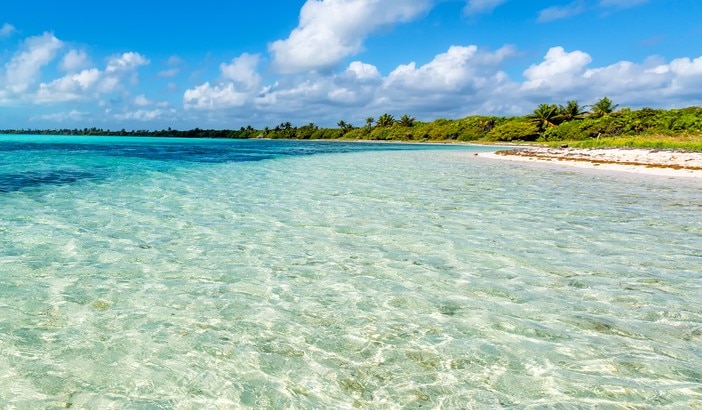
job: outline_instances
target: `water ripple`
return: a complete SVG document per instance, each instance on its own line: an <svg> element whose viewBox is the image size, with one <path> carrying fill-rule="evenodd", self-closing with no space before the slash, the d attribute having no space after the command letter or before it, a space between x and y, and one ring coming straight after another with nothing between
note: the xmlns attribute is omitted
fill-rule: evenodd
<svg viewBox="0 0 702 410"><path fill-rule="evenodd" d="M157 160L104 162L91 154L63 157L75 169L108 167L105 177L37 185L37 189L12 191L0 196L0 358L0 404L11 407L128 407L385 408L696 407L702 400L702 305L700 280L702 224L697 216L702 197L696 182L606 174L565 172L557 169L495 162L473 157L465 149L340 152L321 155L278 155L265 161L178 162ZM46 170L58 165L48 160L34 166Z"/></svg>

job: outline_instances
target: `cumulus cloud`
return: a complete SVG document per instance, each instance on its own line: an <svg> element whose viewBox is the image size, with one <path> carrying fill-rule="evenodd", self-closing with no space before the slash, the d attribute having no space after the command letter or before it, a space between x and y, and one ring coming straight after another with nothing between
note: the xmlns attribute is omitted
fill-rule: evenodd
<svg viewBox="0 0 702 410"><path fill-rule="evenodd" d="M590 55L581 51L566 52L561 46L550 49L543 61L528 68L524 73L525 81L521 84L519 92L527 101L542 101L547 98L551 101L565 100L575 98L586 101L593 101L605 95L609 96L622 104L666 106L681 103L688 105L702 103L702 57L694 58L679 58L666 63L657 58L652 58L640 63L621 61L602 67L587 67L591 62Z"/></svg>
<svg viewBox="0 0 702 410"><path fill-rule="evenodd" d="M661 95L669 93L675 77L664 73L657 73L655 68L627 61L621 61L607 66L587 69L580 78L575 78L570 81L574 84L578 84L587 91L581 93L586 95L590 93L590 99L596 99L598 95L607 95L626 103L645 103L655 101L656 94Z"/></svg>
<svg viewBox="0 0 702 410"><path fill-rule="evenodd" d="M559 89L571 87L573 85L571 79L584 73L586 67L592 60L589 54L580 51L566 52L562 46L549 49L542 63L531 65L524 73L524 77L528 80L524 83L522 88L526 90L547 89Z"/></svg>
<svg viewBox="0 0 702 410"><path fill-rule="evenodd" d="M680 58L672 60L669 64L660 65L655 68L657 72L671 77L669 94L676 96L688 98L693 98L698 104L702 104L702 98L699 96L702 95L702 56L693 59L687 58Z"/></svg>
<svg viewBox="0 0 702 410"><path fill-rule="evenodd" d="M138 53L134 52L129 52L119 55L112 56L108 61L105 71L108 73L122 72L129 71L141 66L149 64L149 60Z"/></svg>
<svg viewBox="0 0 702 410"><path fill-rule="evenodd" d="M137 106L148 106L153 104L153 102L148 99L144 94L141 94L134 98L134 99L133 103Z"/></svg>
<svg viewBox="0 0 702 410"><path fill-rule="evenodd" d="M240 107L244 105L249 97L250 93L241 91L236 89L233 82L211 86L209 82L204 83L194 88L186 90L183 97L185 107L189 109L218 109L234 107Z"/></svg>
<svg viewBox="0 0 702 410"><path fill-rule="evenodd" d="M259 62L260 57L257 55L253 55L246 53L237 58L234 58L230 64L221 63L220 70L223 79L231 81L239 85L246 90L250 90L256 88L260 84L261 78L256 70Z"/></svg>
<svg viewBox="0 0 702 410"><path fill-rule="evenodd" d="M61 67L70 72L64 76L49 82L40 83L34 95L29 94L24 97L29 98L35 103L52 103L85 100L93 98L98 98L102 95L116 92L122 88L122 83L126 80L131 80L137 68L141 65L148 64L148 60L137 53L129 52L119 56L114 56L109 59L104 70L96 68L83 69L79 72L71 72L78 67L86 64L90 61L85 53L72 50L68 52L61 63Z"/></svg>
<svg viewBox="0 0 702 410"><path fill-rule="evenodd" d="M436 91L468 91L473 88L478 87L485 81L490 81L504 60L514 54L514 48L507 46L493 53L487 52L479 52L477 46L471 46L451 46L446 53L439 54L430 62L418 68L414 62L409 64L400 66L390 73L386 81L386 88L391 89L395 88Z"/></svg>
<svg viewBox="0 0 702 410"><path fill-rule="evenodd" d="M43 35L28 38L24 42L21 50L16 53L6 65L5 77L7 89L14 93L20 93L24 92L32 85L40 80L41 69L53 60L58 52L63 46L63 42L58 39L51 33L44 33Z"/></svg>
<svg viewBox="0 0 702 410"><path fill-rule="evenodd" d="M577 99L586 103L593 102L605 95L612 97L619 104L665 105L678 101L685 95L689 102L691 97L702 95L702 58L681 58L666 62L659 59L649 59L641 63L621 61L606 66L591 67L592 57L582 50L567 50L559 46L549 49L542 61L533 64L523 71L523 79L511 79L504 69L512 58L518 55L516 48L508 46L492 51L473 46L452 46L445 52L437 55L425 64L411 62L399 65L384 77L375 66L358 61L353 62L340 72L327 74L319 73L283 77L260 93L251 109L261 115L276 113L291 118L306 118L305 113L314 112L313 120L334 124L340 118L354 122L362 121L365 116L388 112L395 114L409 113L420 118L432 119L440 116L455 117L471 114L523 114L532 110L535 105L542 102L564 102L570 99Z"/></svg>
<svg viewBox="0 0 702 410"><path fill-rule="evenodd" d="M480 14L484 14L489 13L499 6L507 2L509 0L468 0L468 1L464 9L464 12L469 15Z"/></svg>
<svg viewBox="0 0 702 410"><path fill-rule="evenodd" d="M90 59L85 51L79 50L71 49L63 58L60 65L61 69L67 72L74 72L79 70L85 68L90 65Z"/></svg>
<svg viewBox="0 0 702 410"><path fill-rule="evenodd" d="M371 64L366 64L362 62L358 61L353 61L346 70L346 75L356 80L361 81L374 81L380 79L380 72L377 67Z"/></svg>
<svg viewBox="0 0 702 410"><path fill-rule="evenodd" d="M91 88L100 81L102 74L97 68L83 70L79 73L66 75L49 83L41 83L37 91L35 102L43 103L54 102L63 102L80 100L85 96L85 92Z"/></svg>
<svg viewBox="0 0 702 410"><path fill-rule="evenodd" d="M207 82L185 91L183 98L185 107L189 109L214 110L232 107L239 107L254 98L262 79L256 70L260 59L259 55L244 54L234 59L229 64L221 63L220 68L220 82L213 85Z"/></svg>
<svg viewBox="0 0 702 410"><path fill-rule="evenodd" d="M681 76L690 77L702 76L702 56L694 59L686 58L681 58L673 60L668 66L671 72Z"/></svg>
<svg viewBox="0 0 702 410"><path fill-rule="evenodd" d="M374 65L358 61L352 62L343 70L333 73L311 73L281 77L277 82L263 89L250 107L241 109L272 118L298 118L300 123L310 120L334 125L340 118L356 124L367 116L387 112L397 115L408 113L422 119L433 119L439 117L459 117L472 114L520 115L530 112L537 104L545 102L562 103L570 99L591 103L606 95L622 105L641 105L663 106L702 103L702 58L680 58L667 62L657 58L648 59L642 62L620 61L604 66L592 66L592 57L582 50L567 50L559 46L550 48L542 60L531 65L523 71L523 78L510 78L505 69L518 54L517 49L507 46L494 51L470 46L452 46L424 64L413 62L401 64L384 76Z"/></svg>
<svg viewBox="0 0 702 410"><path fill-rule="evenodd" d="M502 69L505 62L516 54L516 50L509 45L494 51L482 50L472 44L471 46L451 46L446 52L435 56L433 60L419 67L414 63L400 65L383 80L382 91L375 102L377 107L394 106L403 111L422 112L436 114L440 112L447 114L460 115L469 112L478 112L489 104L493 107L502 106L505 99L515 86L508 76Z"/></svg>
<svg viewBox="0 0 702 410"><path fill-rule="evenodd" d="M404 0L400 2L391 0L308 0L301 9L298 27L293 30L287 39L275 41L269 45L269 50L273 56L273 62L278 71L284 73L291 73L307 71L325 71L337 66L343 59L361 51L366 37L380 28L398 23L410 21L429 9L431 5L431 0Z"/></svg>
<svg viewBox="0 0 702 410"><path fill-rule="evenodd" d="M341 118L357 122L370 115L377 115L384 112L409 113L420 116L440 115L444 116L463 115L489 108L512 110L504 101L510 90L517 88L500 68L505 61L515 55L516 51L513 47L507 46L495 51L482 50L475 46L452 46L445 53L441 53L425 64L419 65L413 62L401 65L384 77L374 65L356 61L352 62L341 72L330 74L313 73L302 76L287 77L268 88L255 100L257 110L266 113L298 114L302 112L314 112L315 121L326 121L334 123Z"/></svg>
<svg viewBox="0 0 702 410"><path fill-rule="evenodd" d="M258 108L268 111L281 112L293 112L312 108L317 114L326 109L335 111L342 107L360 107L371 103L375 97L382 84L382 76L375 66L358 61L353 61L343 72L326 75L314 73L303 76L288 78L282 82L278 82L262 91L255 101Z"/></svg>
<svg viewBox="0 0 702 410"><path fill-rule="evenodd" d="M8 23L4 23L0 28L0 38L4 37L8 37L10 36L16 32L16 28L12 25Z"/></svg>

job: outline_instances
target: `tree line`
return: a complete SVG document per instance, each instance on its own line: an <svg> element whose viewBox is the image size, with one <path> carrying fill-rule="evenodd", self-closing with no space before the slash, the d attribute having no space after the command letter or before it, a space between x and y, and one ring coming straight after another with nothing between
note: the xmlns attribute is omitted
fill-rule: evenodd
<svg viewBox="0 0 702 410"><path fill-rule="evenodd" d="M329 139L415 141L471 141L475 142L544 141L578 141L611 137L650 135L683 135L702 136L702 106L668 110L648 108L637 109L621 108L607 96L588 106L583 106L573 99L562 105L551 103L544 103L537 106L532 113L522 116L493 116L475 115L457 119L440 118L430 122L422 122L407 113L397 118L387 112L376 117L367 117L364 123L357 126L345 120L340 120L335 127L320 127L313 123L297 126L289 122L259 129L249 126L228 130L201 129L183 130L164 129L159 131L143 130L106 130L98 128L40 130L2 130L0 133L15 134L92 135L117 136L135 136L244 139L253 138L288 139Z"/></svg>

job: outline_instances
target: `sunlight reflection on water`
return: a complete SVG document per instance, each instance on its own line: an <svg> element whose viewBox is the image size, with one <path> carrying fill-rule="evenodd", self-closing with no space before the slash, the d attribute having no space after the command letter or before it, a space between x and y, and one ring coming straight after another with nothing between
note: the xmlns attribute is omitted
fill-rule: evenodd
<svg viewBox="0 0 702 410"><path fill-rule="evenodd" d="M20 150L6 155L0 172L10 172L12 160L42 170L69 167L90 177L57 183L48 182L0 193L0 356L0 404L12 407L231 407L310 408L339 407L658 406L691 407L702 401L702 307L700 278L702 263L702 193L698 182L515 165L473 157L469 148L359 149L321 146L326 155L313 155L315 144L301 145L306 155L281 155L286 143L257 141L260 161L240 161L203 142L196 156L219 160L191 160L182 147L164 147L174 157L116 156L99 149L54 155Z"/></svg>

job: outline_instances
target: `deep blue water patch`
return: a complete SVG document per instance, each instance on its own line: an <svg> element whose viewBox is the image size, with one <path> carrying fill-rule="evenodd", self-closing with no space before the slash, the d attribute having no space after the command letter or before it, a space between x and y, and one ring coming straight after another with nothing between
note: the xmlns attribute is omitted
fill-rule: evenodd
<svg viewBox="0 0 702 410"><path fill-rule="evenodd" d="M18 191L23 189L45 185L60 185L69 184L78 181L93 178L95 175L88 172L68 170L58 170L54 171L25 172L5 174L0 174L0 192L4 193Z"/></svg>
<svg viewBox="0 0 702 410"><path fill-rule="evenodd" d="M62 185L88 180L98 181L119 174L121 170L163 171L190 164L218 164L234 162L254 162L289 157L359 152L440 149L466 149L461 147L443 145L415 144L369 143L325 141L256 140L232 140L124 137L24 136L0 135L0 192L12 192L28 188L49 185ZM140 163L138 167L132 167L136 162Z"/></svg>

